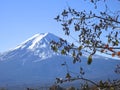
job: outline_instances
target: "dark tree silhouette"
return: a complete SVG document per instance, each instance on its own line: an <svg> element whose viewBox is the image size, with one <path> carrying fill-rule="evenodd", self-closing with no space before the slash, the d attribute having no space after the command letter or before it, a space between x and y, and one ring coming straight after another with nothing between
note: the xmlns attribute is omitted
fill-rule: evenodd
<svg viewBox="0 0 120 90"><path fill-rule="evenodd" d="M98 13L97 14L92 11L84 11L86 10L80 11L76 11L76 10L69 7L68 8L68 9L63 10L63 12L55 18L58 22L60 22L63 28L63 30L65 33L65 35L69 35L72 36L71 33L72 29L73 30L77 33L79 33L78 36L77 43L78 41L79 45L78 47L74 47L74 44L70 45L72 46L67 48L70 50L71 49L75 49L79 50L86 49L91 51L90 57L96 53L96 51L100 51L100 52L108 54L113 56L117 55L116 56L120 57L120 19L119 14L120 16L120 11L116 11L112 13L108 12L108 8L107 5L105 11L101 11ZM101 0L89 0L96 5L97 2ZM107 39L103 41L101 38L103 37L103 34L105 34L105 37L103 38ZM66 53L69 51L65 49ZM104 0L105 3L106 0Z"/></svg>
<svg viewBox="0 0 120 90"><path fill-rule="evenodd" d="M92 62L92 57L96 52L100 52L105 54L110 55L113 57L117 57L120 58L120 16L120 12L119 8L117 11L111 11L108 6L106 2L109 2L109 0L85 0L83 1L88 1L94 5L94 9L89 11L88 10L78 11L68 6L68 8L63 10L63 12L55 18L54 19L61 24L62 28L65 33L65 35L70 36L76 41L77 41L78 45L77 46L73 43L69 44L67 44L67 41L62 39L61 38L59 42L52 41L52 46L51 46L54 51L57 52L58 48L64 48L61 50L61 54L65 55L71 54L73 58L73 63L75 63L79 61L81 61L81 57L84 50L85 51L89 53L87 64L88 62L89 66ZM98 4L96 4L100 2L104 3L100 6L103 7L104 5L104 12L103 10L99 12L95 13L94 10L97 10ZM120 73L120 67L119 62L118 64L115 71L117 72L115 73ZM91 81L83 78L76 78L79 79L83 79L92 83L96 85L96 86L100 86ZM69 79L71 79L71 77L68 72L66 76ZM77 33L75 37L72 34L72 32ZM120 0L115 0L119 2L120 4ZM111 7L115 7L113 6L111 5ZM101 82L102 84L104 83L102 82ZM103 39L104 37L104 41ZM107 86L108 84L105 86Z"/></svg>

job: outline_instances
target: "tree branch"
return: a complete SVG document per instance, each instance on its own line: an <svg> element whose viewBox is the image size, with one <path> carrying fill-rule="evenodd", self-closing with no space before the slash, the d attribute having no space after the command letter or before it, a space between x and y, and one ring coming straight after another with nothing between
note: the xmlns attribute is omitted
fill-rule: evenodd
<svg viewBox="0 0 120 90"><path fill-rule="evenodd" d="M111 20L107 18L105 18L98 16L94 15L94 17L105 20L115 22L120 24L120 22L111 18Z"/></svg>
<svg viewBox="0 0 120 90"><path fill-rule="evenodd" d="M84 19L97 18L102 19L108 21L110 21L120 24L120 21L115 20L111 18L111 20L107 18L104 18L101 16L94 15L90 17L84 17ZM73 18L71 19L81 20L81 18Z"/></svg>
<svg viewBox="0 0 120 90"><path fill-rule="evenodd" d="M80 78L79 76L78 78L74 78L66 79L62 80L62 82L72 81L79 80L83 80L89 82L94 85L98 87L99 87L99 85L93 81L82 77Z"/></svg>

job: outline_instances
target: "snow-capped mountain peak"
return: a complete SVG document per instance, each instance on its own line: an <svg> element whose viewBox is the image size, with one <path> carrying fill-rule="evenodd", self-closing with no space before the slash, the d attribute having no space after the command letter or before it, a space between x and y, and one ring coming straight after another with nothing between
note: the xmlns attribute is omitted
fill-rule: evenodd
<svg viewBox="0 0 120 90"><path fill-rule="evenodd" d="M29 49L35 48L34 47L36 43L37 43L49 33L44 33L46 34L37 34L36 33L35 38L32 43L29 47Z"/></svg>
<svg viewBox="0 0 120 90"><path fill-rule="evenodd" d="M26 48L27 49L34 50L32 49L38 48L38 44L40 48L41 47L45 47L46 45L45 44L49 44L51 40L58 40L59 38L53 34L49 33L43 33L41 34L36 34L30 38L23 42L15 48L13 50L21 48L22 49ZM42 44L42 42L43 42L43 43ZM45 43L45 42L46 42L47 43ZM40 45L41 45L41 46L40 47Z"/></svg>
<svg viewBox="0 0 120 90"><path fill-rule="evenodd" d="M56 41L60 40L58 39L60 38L51 33L43 33L41 34L37 34L28 39L13 49L8 51L8 52L3 53L1 56L2 56L0 60L4 60L12 58L12 59L15 58L15 59L20 58L28 57L28 58L33 60L33 57L40 59L43 59L48 58L54 55L58 55L56 53L51 50L51 46L50 43L52 40Z"/></svg>

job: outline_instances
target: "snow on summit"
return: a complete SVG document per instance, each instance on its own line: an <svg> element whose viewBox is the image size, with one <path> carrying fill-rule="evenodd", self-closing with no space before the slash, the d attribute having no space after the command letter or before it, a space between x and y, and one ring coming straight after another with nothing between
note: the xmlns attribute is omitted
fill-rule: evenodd
<svg viewBox="0 0 120 90"><path fill-rule="evenodd" d="M49 33L44 33L46 34L37 34L34 36L32 36L36 38L34 39L31 46L29 46L29 49L32 49L35 45L37 43Z"/></svg>
<svg viewBox="0 0 120 90"><path fill-rule="evenodd" d="M51 40L56 40L60 39L56 36L50 33L43 33L41 34L36 34L22 43L15 48L14 49L22 48L20 49L22 49L26 47L28 49L33 49L36 45L37 44L44 41L41 40L46 39L48 43L45 44L49 44Z"/></svg>

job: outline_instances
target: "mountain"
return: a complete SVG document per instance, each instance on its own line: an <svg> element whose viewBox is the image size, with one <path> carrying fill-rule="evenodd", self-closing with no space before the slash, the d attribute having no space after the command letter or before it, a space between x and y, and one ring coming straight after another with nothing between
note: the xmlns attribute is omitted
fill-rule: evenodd
<svg viewBox="0 0 120 90"><path fill-rule="evenodd" d="M13 59L11 60L15 59L19 59L24 60L22 59L27 59L27 60L32 58L32 61L34 57L35 59L33 60L40 59L45 59L46 57L50 57L55 54L51 49L50 42L51 41L53 40L58 41L59 39L58 37L50 33L46 33L44 34L37 34L25 41L19 45L15 48L7 52L6 52L2 55L0 60L8 60Z"/></svg>
<svg viewBox="0 0 120 90"><path fill-rule="evenodd" d="M120 79L120 76L115 73L114 72L115 67L120 61L115 59L103 57L104 56L95 55L94 59L93 57L93 62L91 65L87 65L87 53L83 53L85 54L81 57L82 61L83 62L74 64L73 65L72 60L73 60L71 56L64 56L60 54L53 52L51 49L50 43L52 40L57 41L59 40L59 37L56 36L51 33L45 33L41 34L37 34L25 41L19 45L15 48L4 53L0 54L0 86L13 85L49 85L54 84L55 80L56 77L60 77L65 78L67 71L66 67L60 65L66 62L72 75L73 76L77 76L75 75L79 74L80 67L82 66L85 72L85 77L89 79L96 80L104 80L109 78L112 79Z"/></svg>

